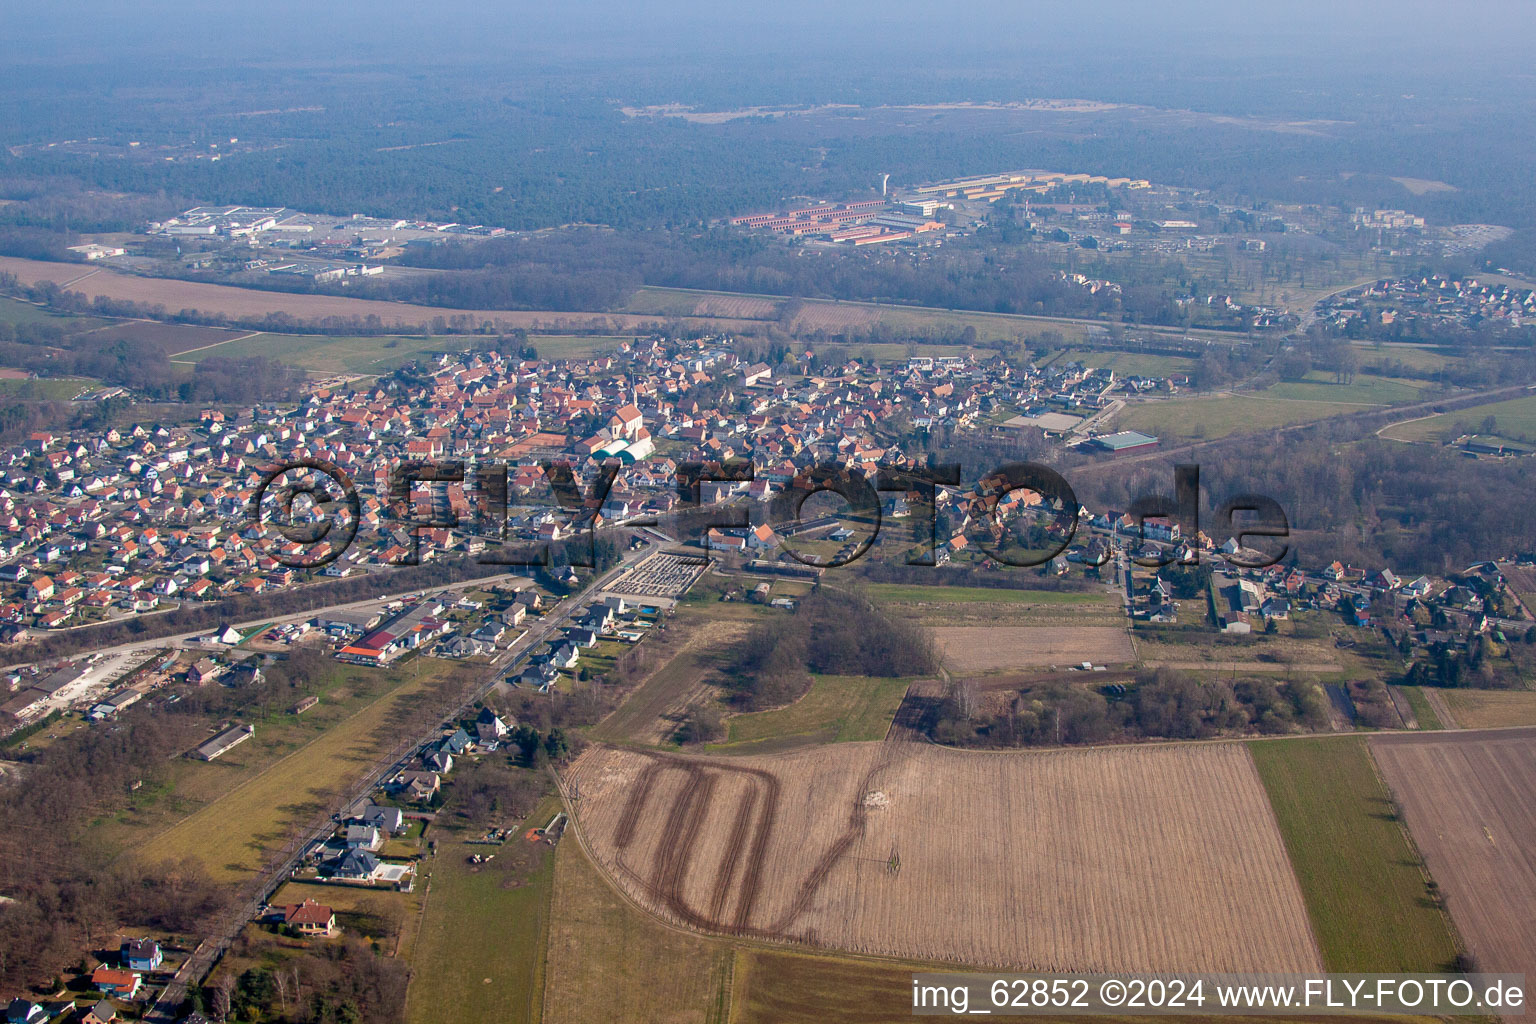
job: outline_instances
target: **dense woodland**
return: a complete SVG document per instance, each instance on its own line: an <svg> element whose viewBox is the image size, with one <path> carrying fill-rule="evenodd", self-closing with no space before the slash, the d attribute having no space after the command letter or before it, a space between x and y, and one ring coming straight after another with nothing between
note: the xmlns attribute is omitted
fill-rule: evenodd
<svg viewBox="0 0 1536 1024"><path fill-rule="evenodd" d="M462 308L613 310L621 307L641 284L808 298L872 300L994 312L1094 316L1119 310L1107 293L1096 295L1060 279L1054 265L1042 257L1015 253L1005 263L980 244L953 243L940 250L917 253L830 250L783 244L780 240L722 229L699 232L659 231L614 232L588 229L439 247L410 258L418 265L454 272L368 284L375 297ZM1168 315L1167 299L1160 290L1130 315L1159 321Z"/></svg>
<svg viewBox="0 0 1536 1024"><path fill-rule="evenodd" d="M1536 195L1524 180L1531 140L1507 129L1532 102L1528 86L1460 68L1458 97L1481 89L1500 103L1478 104L1419 90L1412 105L1353 66L1252 53L1211 55L1198 74L1138 75L1108 56L1101 38L1091 57L1056 53L989 66L972 52L965 73L940 72L902 61L772 62L759 52L731 60L732 75L720 76L674 61L616 60L561 66L548 59L478 64L459 55L452 66L414 77L371 61L368 77L338 75L331 55L309 67L288 57L272 69L166 66L158 81L146 60L133 90L90 90L64 61L42 66L5 88L15 97L11 144L99 137L112 154L104 160L86 148L0 150L0 181L28 206L0 216L19 224L57 224L66 207L47 205L36 181L73 180L70 210L77 230L117 230L116 212L93 219L89 198L100 189L141 195L149 215L173 197L540 228L586 222L622 227L689 226L801 194L875 192L883 172L905 183L1026 166L1139 176L1170 183L1342 206L1402 206L1439 219L1530 225L1536 218ZM744 117L711 124L624 114L625 104L686 103L719 109L777 102L927 103L1073 94L1258 119L1250 123L1126 108L1082 116L1069 113L911 115L876 108L780 118ZM260 120L219 113L187 100L188 74L210 94L237 89L244 105L270 112ZM1264 116L1335 118L1325 131L1283 133L1264 131ZM1415 195L1389 177L1406 173L1458 187ZM186 158L207 153L205 140L237 137L242 144L216 161ZM1267 78L1253 66L1273 61Z"/></svg>

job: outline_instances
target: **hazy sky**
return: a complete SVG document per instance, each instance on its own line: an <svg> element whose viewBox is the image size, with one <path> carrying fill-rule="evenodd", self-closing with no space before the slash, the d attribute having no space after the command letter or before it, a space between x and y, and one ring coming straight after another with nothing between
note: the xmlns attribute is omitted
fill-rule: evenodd
<svg viewBox="0 0 1536 1024"><path fill-rule="evenodd" d="M911 0L599 0L488 2L484 0L264 0L260 3L189 0L53 0L46 4L5 0L3 54L12 60L115 60L126 56L267 61L330 56L339 61L463 55L476 59L512 56L635 55L770 52L819 56L846 51L927 55L941 61L1060 51L1064 46L1130 54L1174 62L1256 48L1357 55L1363 60L1390 59L1397 50L1506 60L1536 43L1536 23L1527 0L1466 0L1452 4L1422 0L1081 0L1048 2L977 0L955 5Z"/></svg>

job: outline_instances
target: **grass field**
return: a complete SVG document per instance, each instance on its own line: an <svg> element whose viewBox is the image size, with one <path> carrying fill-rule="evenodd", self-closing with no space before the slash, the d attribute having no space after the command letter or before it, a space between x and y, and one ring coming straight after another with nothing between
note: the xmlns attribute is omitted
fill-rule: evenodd
<svg viewBox="0 0 1536 1024"><path fill-rule="evenodd" d="M1327 969L1333 972L1431 972L1445 970L1458 952L1444 914L1430 899L1420 861L1407 839L1362 738L1271 740L1248 744L1281 828Z"/></svg>
<svg viewBox="0 0 1536 1024"><path fill-rule="evenodd" d="M794 736L814 737L827 742L878 740L884 737L907 688L909 680L853 676L817 676L807 694L787 707L732 716L728 721L728 743L740 743Z"/></svg>
<svg viewBox="0 0 1536 1024"><path fill-rule="evenodd" d="M1465 424L1475 431L1480 431L1482 420L1491 415L1498 421L1495 433L1509 439L1536 438L1536 396L1532 396L1475 406L1395 425L1383 431L1383 436L1400 441L1421 442L1446 441L1454 439L1457 424Z"/></svg>
<svg viewBox="0 0 1536 1024"><path fill-rule="evenodd" d="M961 970L953 965L934 966L879 960L813 955L752 948L737 951L732 992L732 1024L892 1024L912 1018L912 977L916 972ZM1189 1024L1213 1020L1208 1016L1182 1016L1130 1017L1099 1015L1084 1019L1099 1024L1129 1024L1153 1022L1160 1024ZM1430 1021L1434 1018L1387 1018L1351 1017L1360 1024L1408 1024L1412 1021ZM1270 1016L1251 1019L1272 1024L1293 1024L1294 1018ZM971 1012L990 1008L971 1003Z"/></svg>
<svg viewBox="0 0 1536 1024"><path fill-rule="evenodd" d="M1404 686L1400 688L1412 709L1420 728L1424 730L1439 730L1445 727L1425 697L1421 687L1415 686Z"/></svg>
<svg viewBox="0 0 1536 1024"><path fill-rule="evenodd" d="M572 837L566 839L555 853L553 912L549 933L543 1015L544 1024L585 1024L602 1021L644 1021L650 1024L726 1024L732 961L729 943L665 926L625 901L601 876Z"/></svg>
<svg viewBox="0 0 1536 1024"><path fill-rule="evenodd" d="M81 377L63 377L59 378L43 378L23 380L0 379L0 395L7 398L60 401L69 401L85 392L93 391L101 386L99 381Z"/></svg>
<svg viewBox="0 0 1536 1024"><path fill-rule="evenodd" d="M217 880L237 882L262 866L268 851L282 845L294 824L312 815L324 800L360 774L391 741L396 721L414 698L453 669L450 663L415 660L405 667L388 690L330 728L254 774L242 773L236 760L255 739L217 761L190 765L221 794L138 847L139 857L150 862L191 856L203 862Z"/></svg>
<svg viewBox="0 0 1536 1024"><path fill-rule="evenodd" d="M530 844L521 838L521 827L489 864L470 865L467 856L491 848L469 846L459 837L438 837L438 853L424 863L431 883L412 962L413 969L406 1010L408 1024L441 1024L448 1020L495 1024L538 1024L544 996L544 950L548 938L556 852L544 844ZM524 822L524 828L547 821L560 806L553 795L540 803Z"/></svg>
<svg viewBox="0 0 1536 1024"><path fill-rule="evenodd" d="M1477 729L1536 725L1536 691L1502 691L1455 689L1446 689L1440 691L1460 728Z"/></svg>
<svg viewBox="0 0 1536 1024"><path fill-rule="evenodd" d="M28 302L0 295L0 321L13 324L68 323L70 328L90 325L90 321L44 310Z"/></svg>
<svg viewBox="0 0 1536 1024"><path fill-rule="evenodd" d="M1409 344L1367 344L1355 344L1361 366L1397 362L1416 370L1437 371L1456 361L1455 357L1431 347Z"/></svg>
<svg viewBox="0 0 1536 1024"><path fill-rule="evenodd" d="M1104 350L1090 350L1074 349L1055 353L1050 359L1051 365L1062 365L1072 362L1080 362L1089 367L1113 370L1118 376L1139 375L1161 377L1190 372L1194 369L1195 362L1192 358L1145 353Z"/></svg>
<svg viewBox="0 0 1536 1024"><path fill-rule="evenodd" d="M1336 402L1367 405L1388 405L1409 403L1418 400L1426 386L1425 382L1358 374L1350 383L1335 383L1331 375L1320 371L1313 371L1302 381L1283 381L1264 391L1263 395L1270 398L1317 402Z"/></svg>
<svg viewBox="0 0 1536 1024"><path fill-rule="evenodd" d="M424 336L418 335L335 337L319 335L291 335L262 333L178 354L172 362L189 366L211 356L235 358L265 357L321 374L358 373L374 374L388 372L425 354L468 349L478 343L478 339L458 336ZM542 358L551 359L578 357L615 349L626 336L530 335L530 342Z"/></svg>
<svg viewBox="0 0 1536 1024"><path fill-rule="evenodd" d="M1224 394L1201 398L1180 398L1131 404L1115 418L1116 430L1137 430L1165 439L1203 439L1223 437L1238 431L1255 431L1331 417L1370 408L1373 403L1354 403L1294 400L1247 395Z"/></svg>

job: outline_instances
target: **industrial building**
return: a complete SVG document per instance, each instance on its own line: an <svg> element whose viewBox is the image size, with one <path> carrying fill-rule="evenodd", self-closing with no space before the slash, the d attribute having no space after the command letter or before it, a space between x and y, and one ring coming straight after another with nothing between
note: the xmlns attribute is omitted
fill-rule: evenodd
<svg viewBox="0 0 1536 1024"><path fill-rule="evenodd" d="M206 761L211 761L254 736L254 726L247 724L228 729L197 747L193 753L196 758Z"/></svg>
<svg viewBox="0 0 1536 1024"><path fill-rule="evenodd" d="M944 225L930 219L892 212L886 198L841 204L827 203L793 209L782 213L745 215L732 218L730 223L737 226L780 232L796 236L817 235L831 241L861 246L908 238L919 232L939 230ZM941 204L935 201L931 207L936 210ZM929 204L918 204L922 208Z"/></svg>
<svg viewBox="0 0 1536 1024"><path fill-rule="evenodd" d="M1085 443L1084 447L1117 455L1146 450L1156 446L1160 442L1157 437L1134 431L1122 431L1117 433L1096 437Z"/></svg>
<svg viewBox="0 0 1536 1024"><path fill-rule="evenodd" d="M337 656L341 660L357 664L384 665L405 653L440 635L449 628L447 623L437 618L443 606L440 601L428 600L406 608L394 617L354 643L342 648Z"/></svg>

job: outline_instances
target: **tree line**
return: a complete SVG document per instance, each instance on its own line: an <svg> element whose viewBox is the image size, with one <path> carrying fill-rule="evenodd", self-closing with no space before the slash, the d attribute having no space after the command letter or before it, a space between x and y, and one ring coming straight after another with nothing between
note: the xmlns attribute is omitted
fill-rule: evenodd
<svg viewBox="0 0 1536 1024"><path fill-rule="evenodd" d="M793 614L759 623L747 634L731 664L725 685L729 702L739 710L754 710L790 703L809 689L812 674L894 677L925 674L937 671L937 651L931 635L915 622L891 615L859 594L832 593L819 585L801 601Z"/></svg>
<svg viewBox="0 0 1536 1024"><path fill-rule="evenodd" d="M999 702L987 702L971 680L956 680L946 698L929 712L924 727L936 742L965 747L1021 747L1124 742L1148 739L1204 739L1227 735L1276 734L1325 730L1329 727L1328 700L1321 687L1311 680L1277 680L1265 677L1208 679L1162 667L1138 671L1128 683L1096 687L1054 681L1009 693Z"/></svg>

